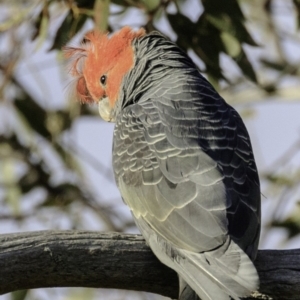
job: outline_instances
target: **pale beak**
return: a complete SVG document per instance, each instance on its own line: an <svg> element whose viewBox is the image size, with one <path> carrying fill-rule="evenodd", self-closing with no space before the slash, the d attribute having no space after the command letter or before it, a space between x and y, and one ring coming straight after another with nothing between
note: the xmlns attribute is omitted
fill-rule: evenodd
<svg viewBox="0 0 300 300"><path fill-rule="evenodd" d="M112 112L113 110L110 105L108 96L104 98L98 102L98 107L100 115L102 119L108 122L113 122L114 120L112 116Z"/></svg>

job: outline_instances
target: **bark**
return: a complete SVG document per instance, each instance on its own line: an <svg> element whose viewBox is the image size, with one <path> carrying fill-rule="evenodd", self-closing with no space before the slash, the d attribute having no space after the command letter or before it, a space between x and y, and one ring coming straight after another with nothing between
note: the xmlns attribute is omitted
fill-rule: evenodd
<svg viewBox="0 0 300 300"><path fill-rule="evenodd" d="M0 294L23 289L50 287L79 287L112 288L142 291L160 294L172 298L176 298L178 293L178 281L176 273L159 262L145 243L144 239L139 235L133 235L113 233L104 233L80 231L40 231L38 232L30 232L0 235ZM260 292L268 295L275 299L300 299L300 249L293 250L260 250L255 264L259 272L261 283Z"/></svg>

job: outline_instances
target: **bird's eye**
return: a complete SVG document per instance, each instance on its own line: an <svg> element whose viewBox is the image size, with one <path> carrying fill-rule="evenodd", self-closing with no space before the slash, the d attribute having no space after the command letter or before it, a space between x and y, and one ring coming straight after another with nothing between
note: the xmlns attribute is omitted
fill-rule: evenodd
<svg viewBox="0 0 300 300"><path fill-rule="evenodd" d="M107 77L105 76L107 75L102 75L100 79L101 84L104 85L105 85Z"/></svg>

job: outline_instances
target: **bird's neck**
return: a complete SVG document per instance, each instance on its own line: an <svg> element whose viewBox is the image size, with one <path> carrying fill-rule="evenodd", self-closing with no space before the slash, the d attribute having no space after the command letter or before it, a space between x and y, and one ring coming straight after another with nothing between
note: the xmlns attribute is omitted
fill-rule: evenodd
<svg viewBox="0 0 300 300"><path fill-rule="evenodd" d="M197 68L185 52L182 51L177 45L158 33L155 32L135 40L133 43L135 58L134 66L130 72L124 76L124 77L119 100L119 105L118 110L121 110L130 105L138 102L150 95L154 92L158 84L160 85L170 77L179 74L198 73Z"/></svg>

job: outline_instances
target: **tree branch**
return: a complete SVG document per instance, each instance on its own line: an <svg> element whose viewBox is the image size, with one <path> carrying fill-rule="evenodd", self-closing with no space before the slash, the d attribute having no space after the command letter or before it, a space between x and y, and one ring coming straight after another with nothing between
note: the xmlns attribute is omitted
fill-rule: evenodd
<svg viewBox="0 0 300 300"><path fill-rule="evenodd" d="M144 239L139 235L77 231L41 231L0 235L0 294L22 289L49 287L79 287L112 288L151 292L174 298L178 296L178 281L176 273L159 262L145 243ZM261 282L261 292L269 295L275 299L299 299L300 291L300 249L294 250L267 250L259 251L258 257L255 263L259 273Z"/></svg>

